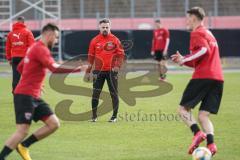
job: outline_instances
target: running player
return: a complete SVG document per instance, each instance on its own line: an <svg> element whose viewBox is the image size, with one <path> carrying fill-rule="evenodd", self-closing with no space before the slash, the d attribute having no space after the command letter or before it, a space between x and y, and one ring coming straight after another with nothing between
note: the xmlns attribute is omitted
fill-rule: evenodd
<svg viewBox="0 0 240 160"><path fill-rule="evenodd" d="M205 15L205 13L203 9L199 7L194 7L187 11L187 27L191 30L190 43L190 54L183 56L178 52L172 56L172 60L176 63L187 66L192 67L195 69L191 79L186 88L183 94L179 109L179 113L187 126L190 127L194 135L192 143L189 147L188 153L191 155L195 148L197 148L201 142L207 139L207 146L213 155L217 152L217 148L214 142L214 128L212 123L209 118L211 114L217 114L219 109L222 96L223 88L223 77L218 45L216 40L210 31L203 26L203 22ZM201 131L196 121L190 111L200 102L201 102L198 115L198 119L200 124L203 131Z"/></svg>
<svg viewBox="0 0 240 160"><path fill-rule="evenodd" d="M57 41L58 40L59 30L57 26L53 24L49 23L43 27L41 35L41 39L33 44L29 49L23 61L22 60L18 67L18 70L22 75L18 85L14 91L14 101L16 120L16 131L6 142L4 147L0 153L0 160L4 160L12 151L12 150L17 149L18 152L24 160L31 160L28 149L31 145L38 141L39 141L53 133L57 130L60 124L58 119L49 106L45 101L40 98L42 85L47 72L45 71L48 69L55 73L61 73L78 72L82 69L86 69L82 66L76 67L63 67L56 63L51 55L49 48L52 48ZM24 138L28 135L30 127L32 120L36 122L39 120L43 121L45 125L38 129L34 133L24 140Z"/></svg>

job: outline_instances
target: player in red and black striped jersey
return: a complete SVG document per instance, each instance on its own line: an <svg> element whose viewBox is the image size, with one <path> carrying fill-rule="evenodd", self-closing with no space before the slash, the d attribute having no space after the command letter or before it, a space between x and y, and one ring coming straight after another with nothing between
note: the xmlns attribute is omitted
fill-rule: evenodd
<svg viewBox="0 0 240 160"><path fill-rule="evenodd" d="M163 27L160 20L155 20L155 25L156 29L153 32L152 46L151 51L151 55L155 57L153 58L157 61L158 65L159 74L160 74L159 80L165 80L166 76L167 69L166 64L168 47L170 42L170 37L168 29Z"/></svg>
<svg viewBox="0 0 240 160"><path fill-rule="evenodd" d="M218 45L216 40L212 33L207 29L203 25L203 21L205 14L204 10L199 7L194 7L187 12L187 25L190 30L192 30L190 38L190 54L183 56L178 52L172 56L172 60L177 63L181 65L185 65L194 68L194 72L192 78L188 84L183 94L182 99L180 103L179 113L184 121L191 129L194 134L192 143L189 148L189 155L193 152L195 148L197 148L201 142L207 139L207 146L213 155L217 152L217 148L214 142L213 135L214 137L214 130L213 125L209 118L210 114L217 114L219 109L222 96L223 88L223 81L224 81L221 64ZM202 132L198 126L196 121L191 113L191 109L193 109L200 101L201 103L198 116L199 122L203 130Z"/></svg>
<svg viewBox="0 0 240 160"><path fill-rule="evenodd" d="M6 142L4 147L0 153L0 160L4 160L11 152L12 150L17 149L17 150L24 160L31 160L31 158L28 151L28 147L34 143L48 136L57 130L59 126L59 120L53 112L45 101L40 98L44 79L47 73L47 69L55 73L63 73L80 72L81 69L87 68L82 66L77 67L65 66L61 66L55 62L48 48L52 48L57 41L58 37L59 30L57 26L50 23L43 27L40 41L34 43L29 49L23 61L19 64L18 69L22 76L14 92L14 103L16 119L16 126L17 130ZM32 120L36 122L39 120L43 121L46 124L40 128L25 140L24 139L28 134Z"/></svg>

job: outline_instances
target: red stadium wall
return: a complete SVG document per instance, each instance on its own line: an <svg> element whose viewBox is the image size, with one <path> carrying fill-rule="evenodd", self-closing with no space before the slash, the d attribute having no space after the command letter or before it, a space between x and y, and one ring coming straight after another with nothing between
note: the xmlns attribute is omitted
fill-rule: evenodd
<svg viewBox="0 0 240 160"><path fill-rule="evenodd" d="M114 18L112 20L111 18L112 24L112 29L115 30L131 30L152 29L153 22L153 18ZM240 16L227 16L223 17L215 17L207 18L205 19L205 23L209 28L218 29L236 29L240 28ZM96 30L97 28L97 20L95 19L64 19L60 21L59 22L62 30ZM161 18L162 21L164 25L165 26L170 29L185 29L185 20L184 16L179 18ZM39 30L42 25L53 20L47 20L43 21L28 21L26 22L30 29L35 30ZM1 26L0 30L8 30L9 28L9 24L5 24L4 26Z"/></svg>

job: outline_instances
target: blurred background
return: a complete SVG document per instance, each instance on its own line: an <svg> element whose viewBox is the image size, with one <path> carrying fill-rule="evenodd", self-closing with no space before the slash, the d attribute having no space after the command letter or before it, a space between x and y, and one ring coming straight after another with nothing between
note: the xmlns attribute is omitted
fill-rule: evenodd
<svg viewBox="0 0 240 160"><path fill-rule="evenodd" d="M11 26L17 16L24 16L26 20L26 24L33 32L36 38L39 36L40 30L43 25L50 21L59 25L61 29L61 38L59 43L53 50L55 58L60 61L69 59L75 56L87 54L88 46L90 41L98 32L98 20L102 18L110 18L112 22L112 32L119 37L127 54L127 59L132 61L137 60L148 60L152 59L150 53L151 47L153 23L155 19L160 18L163 26L170 29L170 37L169 56L178 50L184 54L188 54L189 40L189 33L185 27L185 14L188 9L194 6L199 6L205 9L207 16L205 20L205 24L213 33L217 39L220 47L221 56L225 67L236 67L240 66L238 57L240 56L240 0L0 0L0 61L5 62L5 46L6 34L11 30Z"/></svg>

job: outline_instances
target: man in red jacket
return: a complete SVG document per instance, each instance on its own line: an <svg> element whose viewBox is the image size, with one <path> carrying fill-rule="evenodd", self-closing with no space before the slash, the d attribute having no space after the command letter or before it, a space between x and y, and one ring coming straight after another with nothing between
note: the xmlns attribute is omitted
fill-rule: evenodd
<svg viewBox="0 0 240 160"><path fill-rule="evenodd" d="M88 57L89 67L87 71L88 73L86 76L89 81L89 74L93 70L94 79L93 84L92 107L92 122L97 122L97 108L99 101L99 97L103 87L105 80L107 80L107 82L112 100L113 108L113 114L109 121L110 122L116 122L119 104L118 91L118 72L121 66L125 54L120 42L119 39L110 32L110 19L103 19L99 21L100 33L95 37L91 40L88 53Z"/></svg>
<svg viewBox="0 0 240 160"><path fill-rule="evenodd" d="M165 80L166 78L166 74L167 70L166 65L168 47L170 42L169 33L168 29L164 28L162 25L160 20L155 20L155 26L156 28L153 32L152 47L151 51L151 55L154 56L154 57L158 64L158 68L160 76L159 74L159 80Z"/></svg>
<svg viewBox="0 0 240 160"><path fill-rule="evenodd" d="M79 72L86 69L88 67L80 66L76 67L72 66L61 66L55 62L50 52L49 48L52 48L58 40L59 30L57 26L53 24L49 23L43 27L41 34L41 39L33 44L28 50L26 55L23 61L19 64L18 69L22 75L18 85L14 91L14 103L16 119L16 131L6 142L4 147L0 153L0 160L4 160L15 148L24 160L31 160L28 149L31 145L45 138L56 131L59 126L59 121L57 117L53 112L49 106L41 97L41 90L45 77L47 73L47 69L54 73L64 73ZM34 132L34 133L24 140L24 138L28 135L30 128L31 122L34 121L36 122L40 120L45 124Z"/></svg>
<svg viewBox="0 0 240 160"><path fill-rule="evenodd" d="M17 18L17 22L13 24L12 29L12 31L7 35L6 48L6 57L9 62L12 66L12 77L13 75L12 84L12 85L13 92L20 79L21 74L17 71L17 67L18 65L25 56L26 53L28 48L34 43L34 37L32 33L26 26L24 23L24 17L21 17L21 16Z"/></svg>
<svg viewBox="0 0 240 160"><path fill-rule="evenodd" d="M187 25L188 29L192 30L190 38L190 54L183 56L178 52L174 55L172 55L172 60L177 63L181 65L185 65L191 67L195 69L191 79L186 88L183 94L182 99L180 103L179 113L186 124L191 129L194 134L193 138L192 143L189 147L188 153L191 155L195 148L197 148L201 142L207 139L207 146L213 155L217 152L217 148L214 142L214 130L213 125L209 118L210 114L217 114L219 109L222 96L223 88L223 81L224 81L221 64L218 45L216 40L212 33L203 26L203 20L205 16L205 13L203 9L199 7L194 7L187 11ZM201 103L198 115L198 119L203 131L201 131L198 125L191 112L191 111L200 101Z"/></svg>

